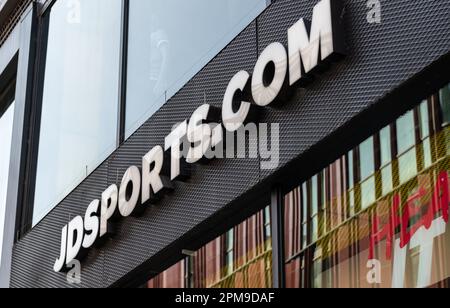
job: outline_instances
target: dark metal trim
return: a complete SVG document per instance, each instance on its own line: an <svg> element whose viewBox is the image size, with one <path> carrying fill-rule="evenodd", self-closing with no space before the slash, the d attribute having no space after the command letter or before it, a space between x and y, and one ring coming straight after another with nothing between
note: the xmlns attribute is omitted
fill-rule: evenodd
<svg viewBox="0 0 450 308"><path fill-rule="evenodd" d="M39 16L41 16L45 14L50 11L51 7L54 5L57 0L45 0L42 2L44 2L41 6L38 12Z"/></svg>
<svg viewBox="0 0 450 308"><path fill-rule="evenodd" d="M35 14L33 28L31 35L32 47L29 53L29 75L29 81L27 85L27 91L28 95L25 114L24 137L24 143L22 153L22 158L23 162L20 174L20 183L22 183L18 196L17 206L19 215L17 215L16 226L17 234L16 241L23 237L32 227L35 182L36 178L38 149L40 134L40 124L46 57L49 20L49 14L37 17L37 15L41 8L35 3Z"/></svg>
<svg viewBox="0 0 450 308"><path fill-rule="evenodd" d="M129 21L129 12L130 0L122 0L121 44L120 59L120 73L119 96L118 112L117 135L117 148L125 141L126 115L127 82L128 58L128 43Z"/></svg>
<svg viewBox="0 0 450 308"><path fill-rule="evenodd" d="M272 237L272 260L273 288L284 288L286 284L285 273L285 265L284 220L284 196L283 191L280 187L276 187L272 189L271 198L271 205Z"/></svg>
<svg viewBox="0 0 450 308"><path fill-rule="evenodd" d="M2 73L0 77L0 90L1 88L0 97L0 117L2 117L9 107L14 100L16 84L17 59L17 56L14 56L10 63L7 67Z"/></svg>

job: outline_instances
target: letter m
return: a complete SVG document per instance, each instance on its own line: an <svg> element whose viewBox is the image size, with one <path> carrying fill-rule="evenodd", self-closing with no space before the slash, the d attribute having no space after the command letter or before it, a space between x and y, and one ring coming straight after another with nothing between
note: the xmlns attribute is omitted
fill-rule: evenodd
<svg viewBox="0 0 450 308"><path fill-rule="evenodd" d="M319 57L321 61L328 60L333 60L346 54L343 24L343 14L344 10L341 0L322 0L314 7L312 21L312 23L302 18L288 30L289 60L289 69L290 85L294 84L319 65Z"/></svg>

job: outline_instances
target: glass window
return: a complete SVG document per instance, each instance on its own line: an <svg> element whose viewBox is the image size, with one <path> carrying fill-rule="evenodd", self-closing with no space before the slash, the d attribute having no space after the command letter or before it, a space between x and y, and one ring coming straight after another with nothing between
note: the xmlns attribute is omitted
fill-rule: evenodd
<svg viewBox="0 0 450 308"><path fill-rule="evenodd" d="M397 139L398 153L401 154L405 152L415 145L416 141L415 136L414 111L411 111L406 114L397 120Z"/></svg>
<svg viewBox="0 0 450 308"><path fill-rule="evenodd" d="M430 136L430 127L429 116L428 105L428 101L423 101L420 105L419 109L420 119L420 123L421 139L423 140L428 137Z"/></svg>
<svg viewBox="0 0 450 308"><path fill-rule="evenodd" d="M322 278L323 266L322 268L323 263L322 262L321 252L319 249L314 252L314 258L312 268L313 266L313 288L322 288Z"/></svg>
<svg viewBox="0 0 450 308"><path fill-rule="evenodd" d="M375 171L375 160L374 143L374 139L375 138L371 137L361 144L359 148L360 152L360 168L362 184L361 185L361 203L363 209L364 209L373 204L376 200L375 179L374 175Z"/></svg>
<svg viewBox="0 0 450 308"><path fill-rule="evenodd" d="M360 145L360 170L361 180L364 180L374 174L375 170L374 144L374 140L373 137L371 137Z"/></svg>
<svg viewBox="0 0 450 308"><path fill-rule="evenodd" d="M430 123L429 118L428 101L423 101L419 108L420 120L420 128L421 136L423 151L423 163L425 168L431 167L432 163L431 143L430 140Z"/></svg>
<svg viewBox="0 0 450 308"><path fill-rule="evenodd" d="M234 229L231 229L226 235L226 256L225 260L226 262L226 274L227 276L232 274L234 270Z"/></svg>
<svg viewBox="0 0 450 308"><path fill-rule="evenodd" d="M327 175L326 169L321 172L320 181L320 185L321 205L319 223L319 234L321 237L325 231L326 233L327 229L328 220L327 217L327 193L326 188L327 190L327 185L326 180L327 182L326 173Z"/></svg>
<svg viewBox="0 0 450 308"><path fill-rule="evenodd" d="M376 200L375 179L375 177L372 177L365 181L361 184L361 198L362 208L365 209L372 205Z"/></svg>
<svg viewBox="0 0 450 308"><path fill-rule="evenodd" d="M392 161L392 157L391 134L391 129L389 125L380 131L380 151L381 165L384 167L381 169L382 193L383 197L390 192L393 188L392 167L391 163Z"/></svg>
<svg viewBox="0 0 450 308"><path fill-rule="evenodd" d="M348 186L350 189L354 187L354 156L353 151L349 151L347 159L348 163Z"/></svg>
<svg viewBox="0 0 450 308"><path fill-rule="evenodd" d="M400 183L403 184L405 183L416 175L417 175L417 154L415 148L413 148L413 149L402 155L399 159L399 171Z"/></svg>
<svg viewBox="0 0 450 308"><path fill-rule="evenodd" d="M379 136L379 145L377 138L370 138L357 147L360 159L355 159L355 180L361 175L360 180L353 185L351 169L354 153L347 153L348 197L350 208L356 203L361 205L362 210L351 212L351 216L341 220L330 229L322 228L319 239L294 258L290 255L286 260L286 286L293 287L358 288L417 287L440 286L447 287L450 275L449 257L450 247L450 229L445 218L448 201L448 159L427 160L425 152L424 165L431 164L426 170L417 170L422 162L420 145L430 142L438 149L444 147L445 142L449 143L449 127L445 127L446 138L433 138L433 128L430 124L439 120L429 107L431 102L430 98L397 121L379 131L375 136ZM333 204L342 202L338 198L343 179L341 172L335 163L324 167L321 176L325 177L325 184L329 183L328 193L319 192L324 199L319 202ZM317 189L322 190L326 185L316 185L317 176L313 176L301 186L303 200L295 201L309 206L308 215L314 216ZM394 136L391 132L394 124L399 134L396 141L400 154L394 159ZM314 239L315 227L309 223L302 236ZM302 239L291 239L286 243L288 252L302 243ZM424 247L427 249L426 268L422 266ZM296 224L289 215L285 215L285 223ZM408 210L408 203L414 204L415 209L414 213ZM400 184L397 178L397 159L399 170ZM370 205L374 208L370 211L366 210ZM431 198L438 193L440 198ZM304 218L298 224L304 224ZM406 224L407 228L401 228Z"/></svg>
<svg viewBox="0 0 450 308"><path fill-rule="evenodd" d="M302 200L301 206L302 212L302 249L306 248L306 247L308 243L308 224L307 226L308 220L308 186L305 182L302 186L301 190Z"/></svg>
<svg viewBox="0 0 450 308"><path fill-rule="evenodd" d="M311 218L312 238L312 242L315 242L318 238L318 221L319 199L319 189L318 176L317 175L312 178L311 183Z"/></svg>
<svg viewBox="0 0 450 308"><path fill-rule="evenodd" d="M397 120L397 143L399 155L399 175L401 184L405 183L417 174L418 170L417 165L417 157L416 150L414 146L416 143L415 126L414 117L414 113L415 112L411 111L406 114Z"/></svg>
<svg viewBox="0 0 450 308"><path fill-rule="evenodd" d="M255 18L260 14L267 4L267 0L170 0L130 0L127 101L126 122L126 137L128 137L154 113L159 109L166 100L172 96Z"/></svg>
<svg viewBox="0 0 450 308"><path fill-rule="evenodd" d="M318 212L319 204L318 197L319 199L318 181L318 177L317 175L313 177L311 181L312 186L311 199L312 207L311 216L313 216L317 214Z"/></svg>
<svg viewBox="0 0 450 308"><path fill-rule="evenodd" d="M347 161L348 181L348 190L349 188L348 195L348 204L349 212L352 216L354 214L356 209L355 206L356 206L355 201L355 189L354 184L355 186L354 179L354 153L355 152L351 151L347 154Z"/></svg>
<svg viewBox="0 0 450 308"><path fill-rule="evenodd" d="M1 144L0 149L0 265L1 263L2 252L3 242L3 236L5 219L6 209L9 170L10 162L10 157L12 137L13 128L14 110L14 104L11 104L4 114L0 116L0 140Z"/></svg>
<svg viewBox="0 0 450 308"><path fill-rule="evenodd" d="M450 84L449 84L440 91L440 102L442 110L443 116L443 123L445 126L449 124L450 124Z"/></svg>
<svg viewBox="0 0 450 308"><path fill-rule="evenodd" d="M382 196L384 196L391 192L393 188L392 166L393 165L388 165L381 170L382 190Z"/></svg>
<svg viewBox="0 0 450 308"><path fill-rule="evenodd" d="M384 166L387 164L391 163L392 159L391 142L391 137L390 126L389 126L387 127L386 127L380 131L380 143L381 161L381 165Z"/></svg>
<svg viewBox="0 0 450 308"><path fill-rule="evenodd" d="M247 230L239 236L236 228L234 228L195 251L188 257L156 276L151 272L152 279L148 282L147 287L152 288L172 287L179 288L209 288L213 289L222 288L269 288L273 287L272 258L271 246L268 246L266 250L260 250L255 241L259 243L262 229L262 220L259 219L264 216L266 230L270 229L270 207L268 207L246 220L249 228L245 228L245 224L237 224ZM234 245L239 241L239 255L245 258L240 259L233 258ZM233 266L233 261L238 263Z"/></svg>
<svg viewBox="0 0 450 308"><path fill-rule="evenodd" d="M70 0L58 0L52 8L50 15L47 56L43 95L43 100L33 221L33 226L37 223L107 157L115 149L117 130L118 92L120 60L120 39L121 1L101 0L80 0L81 12L68 5Z"/></svg>
<svg viewBox="0 0 450 308"><path fill-rule="evenodd" d="M266 244L266 248L270 248L271 246L271 237L272 239L271 230L271 217L270 208L269 206L265 208L264 213L264 231Z"/></svg>

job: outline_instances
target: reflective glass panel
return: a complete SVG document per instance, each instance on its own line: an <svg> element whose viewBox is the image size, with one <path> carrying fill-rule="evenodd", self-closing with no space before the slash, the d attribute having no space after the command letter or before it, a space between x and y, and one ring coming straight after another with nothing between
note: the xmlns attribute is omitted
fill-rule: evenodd
<svg viewBox="0 0 450 308"><path fill-rule="evenodd" d="M119 73L120 63L120 39L121 1L101 0L79 0L79 6L68 0L58 0L51 9L44 86L39 150L33 219L33 225L38 222L106 158L116 148Z"/></svg>
<svg viewBox="0 0 450 308"><path fill-rule="evenodd" d="M365 180L366 179L374 173L375 169L374 143L374 142L373 138L370 138L364 142L360 145L360 160L361 180Z"/></svg>
<svg viewBox="0 0 450 308"><path fill-rule="evenodd" d="M267 4L266 0L130 0L128 60L127 103L126 122L126 137L128 137L154 113L189 80L253 20L260 14Z"/></svg>

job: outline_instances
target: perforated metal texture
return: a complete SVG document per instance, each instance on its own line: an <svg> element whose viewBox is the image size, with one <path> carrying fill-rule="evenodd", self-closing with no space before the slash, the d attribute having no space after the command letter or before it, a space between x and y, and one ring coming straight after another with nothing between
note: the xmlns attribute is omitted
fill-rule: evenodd
<svg viewBox="0 0 450 308"><path fill-rule="evenodd" d="M280 108L268 108L261 113L260 122L281 123L280 150L281 168L342 126L442 56L448 53L450 48L450 2L427 0L419 1L398 0L394 1L382 0L383 19L381 24L368 24L366 1L345 0L346 33L350 56L333 66L305 90L300 90ZM162 145L173 124L188 118L197 107L206 102L219 107L228 82L235 73L242 69L252 71L259 52L270 43L276 41L286 42L286 30L301 17L310 18L317 0L277 0L177 94L153 116L120 148L22 240L14 247L12 287L68 287L63 274L56 274L52 270L54 260L59 256L60 230L75 215L82 215L92 199L99 198L103 190L113 183L119 183L126 168L134 164L140 165L142 156L154 146ZM260 170L258 160L215 160L209 164L194 166L192 178L186 183L177 183L175 191L158 205L148 209L142 218L125 218L119 225L117 235L100 248L92 249L83 266L81 287L106 287L114 284L142 264L147 264L147 269L162 270L153 257L170 259L182 252L178 248L192 243L179 243L179 239L196 231L215 228L207 219L221 217L226 220L223 209L236 210L254 206L243 201L250 190L255 194L268 195L266 181L275 171Z"/></svg>

